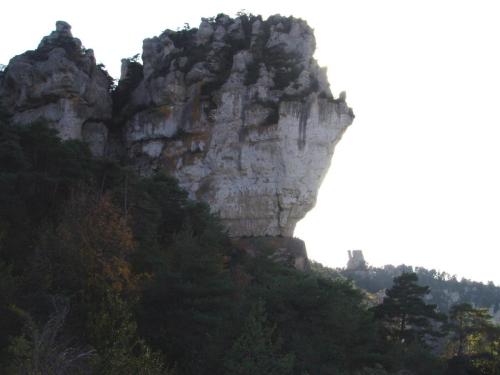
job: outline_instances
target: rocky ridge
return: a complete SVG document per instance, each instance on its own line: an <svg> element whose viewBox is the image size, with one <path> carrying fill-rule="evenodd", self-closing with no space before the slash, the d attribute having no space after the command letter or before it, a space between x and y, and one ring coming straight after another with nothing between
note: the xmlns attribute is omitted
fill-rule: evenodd
<svg viewBox="0 0 500 375"><path fill-rule="evenodd" d="M290 17L272 16L266 20L250 15L242 15L234 19L223 14L210 19L203 19L199 27L177 31L167 30L159 36L144 40L141 65L136 59L122 59L122 75L114 90L109 75L96 63L92 50L84 49L80 41L72 36L70 25L61 21L57 22L55 31L43 39L37 49L13 58L0 77L0 103L13 122L21 125L44 120L66 139L87 140L95 156L122 157L142 174L164 171L176 177L192 198L206 201L219 215L233 237L283 236L291 238L296 223L314 206L318 189L329 166L335 146L354 117L343 96L333 99L324 69L314 60L315 40L312 29L302 20Z"/></svg>
<svg viewBox="0 0 500 375"><path fill-rule="evenodd" d="M36 50L26 52L11 59L0 78L0 104L13 123L24 125L41 121L58 130L62 139L81 139L88 142L94 155L103 156L107 140L107 128L105 124L112 119L112 101L110 91L112 80L104 70L96 64L93 50L83 48L81 41L72 36L70 24L58 20L55 31L43 38Z"/></svg>

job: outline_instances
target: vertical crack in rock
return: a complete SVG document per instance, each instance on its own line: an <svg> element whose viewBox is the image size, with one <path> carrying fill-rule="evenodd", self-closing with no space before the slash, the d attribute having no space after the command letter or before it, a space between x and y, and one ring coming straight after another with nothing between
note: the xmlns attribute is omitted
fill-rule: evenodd
<svg viewBox="0 0 500 375"><path fill-rule="evenodd" d="M244 91L241 97L241 103L240 112L241 124L238 135L238 139L239 143L243 143L245 141L246 133L246 110L245 112L246 104L248 99L247 98L248 94L246 89ZM238 159L237 157L238 163L238 170L242 172L242 149L240 146L238 149Z"/></svg>
<svg viewBox="0 0 500 375"><path fill-rule="evenodd" d="M302 103L299 114L299 127L298 146L299 150L303 150L305 146L306 142L306 135L307 123L309 119L311 106L311 102L309 101L305 101L307 102Z"/></svg>
<svg viewBox="0 0 500 375"><path fill-rule="evenodd" d="M276 190L276 199L277 205L276 205L278 209L277 212L277 222L278 228L282 228L281 215L283 211L283 210L280 199L280 195L278 190Z"/></svg>

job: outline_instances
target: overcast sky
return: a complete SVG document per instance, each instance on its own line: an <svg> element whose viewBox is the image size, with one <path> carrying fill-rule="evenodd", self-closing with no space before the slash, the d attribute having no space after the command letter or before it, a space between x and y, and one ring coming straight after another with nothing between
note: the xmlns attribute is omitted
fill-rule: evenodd
<svg viewBox="0 0 500 375"><path fill-rule="evenodd" d="M298 226L295 234L306 241L310 257L332 267L346 265L348 249L362 249L368 262L373 265L407 264L442 270L468 278L500 284L499 260L500 248L500 51L500 21L496 1L394 0L296 1L157 1L143 0L134 2L78 1L45 1L10 2L3 6L0 27L0 63L6 64L12 56L36 47L41 38L52 30L57 19L65 20L73 26L73 33L88 48L93 48L98 62L104 63L113 76L118 77L121 58L141 53L142 39L160 34L165 28L176 29L187 23L197 26L201 17L209 17L221 12L232 15L241 9L266 16L277 13L303 18L314 28L317 40L316 58L328 68L331 87L335 95L344 90L357 118L337 146L331 168L320 190L317 205Z"/></svg>

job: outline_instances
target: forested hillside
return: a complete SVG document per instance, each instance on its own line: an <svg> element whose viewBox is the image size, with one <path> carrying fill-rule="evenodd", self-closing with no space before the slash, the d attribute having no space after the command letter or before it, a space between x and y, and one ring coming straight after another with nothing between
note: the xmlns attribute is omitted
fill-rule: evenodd
<svg viewBox="0 0 500 375"><path fill-rule="evenodd" d="M333 280L318 271L302 272L273 262L265 250L253 258L235 249L216 217L210 214L207 206L190 200L173 179L162 174L140 177L116 162L91 158L87 146L79 141L62 141L42 123L17 128L2 120L0 131L0 366L1 374L232 374L395 374L404 369L413 374L498 374L500 337L497 327L488 323L485 315L472 308L455 309L448 321L424 300L428 289L415 286L413 275L395 280L393 291L378 309L371 308L362 292L344 279ZM467 315L476 317L465 329L456 323ZM431 340L435 337L445 338L439 352ZM394 301L406 301L409 295L412 303L401 303L395 308Z"/></svg>
<svg viewBox="0 0 500 375"><path fill-rule="evenodd" d="M429 270L422 267L415 267L403 265L395 266L387 265L382 268L370 267L365 270L355 270L339 269L338 272L342 275L354 281L357 286L371 293L376 293L391 287L393 278L400 275L405 272L415 272L418 276L420 285L430 286L431 292L427 299L428 302L436 304L440 311L447 313L453 305L461 303L469 303L477 307L489 309L491 314L495 315L496 320L500 320L500 314L497 314L500 307L500 287L495 286L492 281L486 284L462 278L460 281L457 277L443 272L439 272L435 270Z"/></svg>

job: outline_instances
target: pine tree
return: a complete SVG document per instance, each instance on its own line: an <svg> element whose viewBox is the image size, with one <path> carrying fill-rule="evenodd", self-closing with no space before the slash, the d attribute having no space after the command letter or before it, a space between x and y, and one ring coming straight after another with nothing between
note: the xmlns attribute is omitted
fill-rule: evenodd
<svg viewBox="0 0 500 375"><path fill-rule="evenodd" d="M414 341L425 343L426 338L438 336L440 334L436 328L436 322L443 321L444 316L436 311L436 305L430 304L426 304L423 299L430 291L429 287L425 286L420 286L417 284L418 278L415 273L403 273L401 276L394 278L394 282L393 287L387 290L383 303L374 308L376 318L383 321L389 337L394 340L404 343L408 343Z"/></svg>

